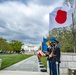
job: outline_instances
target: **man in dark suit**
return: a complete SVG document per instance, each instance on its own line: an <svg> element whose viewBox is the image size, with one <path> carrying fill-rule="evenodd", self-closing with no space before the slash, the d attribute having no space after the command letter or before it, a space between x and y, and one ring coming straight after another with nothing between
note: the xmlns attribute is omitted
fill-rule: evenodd
<svg viewBox="0 0 76 75"><path fill-rule="evenodd" d="M59 66L60 62L60 57L61 53L60 55L60 48L56 45L58 45L58 41L54 40L56 41L53 43L53 52L52 65L52 69L53 75L60 75L60 71L59 68L60 70Z"/></svg>

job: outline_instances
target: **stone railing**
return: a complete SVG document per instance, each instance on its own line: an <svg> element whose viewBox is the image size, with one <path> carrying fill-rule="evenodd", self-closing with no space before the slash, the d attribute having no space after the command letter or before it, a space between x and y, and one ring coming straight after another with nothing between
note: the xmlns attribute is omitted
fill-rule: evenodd
<svg viewBox="0 0 76 75"><path fill-rule="evenodd" d="M60 70L60 75L69 75L69 70L67 69L72 68L76 68L76 53L61 53L61 57ZM47 63L47 71L49 74L49 67ZM48 64L48 61L47 62Z"/></svg>
<svg viewBox="0 0 76 75"><path fill-rule="evenodd" d="M76 68L76 53L61 53L61 58L60 71L60 75L69 75L69 71L68 68Z"/></svg>

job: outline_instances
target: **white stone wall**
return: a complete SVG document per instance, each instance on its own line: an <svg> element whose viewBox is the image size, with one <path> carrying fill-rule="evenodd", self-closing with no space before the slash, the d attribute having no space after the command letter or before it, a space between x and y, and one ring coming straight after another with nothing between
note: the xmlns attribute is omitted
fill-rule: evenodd
<svg viewBox="0 0 76 75"><path fill-rule="evenodd" d="M69 74L68 69L69 68L76 68L76 53L61 53L61 58L60 71L60 75L69 75L68 72Z"/></svg>
<svg viewBox="0 0 76 75"><path fill-rule="evenodd" d="M61 57L60 70L60 75L69 75L68 67L69 68L76 68L76 53L61 53ZM49 74L49 67L47 63L47 71Z"/></svg>

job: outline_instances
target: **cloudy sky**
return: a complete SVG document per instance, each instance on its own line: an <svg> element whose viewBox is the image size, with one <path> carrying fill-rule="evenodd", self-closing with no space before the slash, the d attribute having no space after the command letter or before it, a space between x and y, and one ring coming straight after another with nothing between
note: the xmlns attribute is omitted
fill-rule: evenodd
<svg viewBox="0 0 76 75"><path fill-rule="evenodd" d="M0 37L2 37L8 40L8 41L13 40L18 40L28 44L40 44L42 40L43 36L46 36L48 32L49 28L49 12L51 12L55 7L60 6L62 5L63 1L64 0L0 0Z"/></svg>

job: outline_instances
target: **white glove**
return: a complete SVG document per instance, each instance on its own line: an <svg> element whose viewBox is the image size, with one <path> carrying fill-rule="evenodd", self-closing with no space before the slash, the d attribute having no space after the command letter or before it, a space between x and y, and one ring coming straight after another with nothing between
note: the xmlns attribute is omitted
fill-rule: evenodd
<svg viewBox="0 0 76 75"><path fill-rule="evenodd" d="M58 62L56 60L56 64L58 64Z"/></svg>

